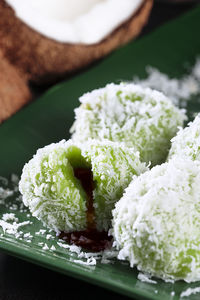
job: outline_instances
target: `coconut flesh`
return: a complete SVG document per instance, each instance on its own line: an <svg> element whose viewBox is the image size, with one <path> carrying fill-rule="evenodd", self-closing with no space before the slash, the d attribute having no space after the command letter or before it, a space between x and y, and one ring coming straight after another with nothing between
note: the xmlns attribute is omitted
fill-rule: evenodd
<svg viewBox="0 0 200 300"><path fill-rule="evenodd" d="M82 0L19 0L6 0L7 3L14 9L16 16L33 29L43 35L58 42L67 43L72 43L91 44L98 43L124 22L130 18L139 8L143 1L143 0Z"/></svg>

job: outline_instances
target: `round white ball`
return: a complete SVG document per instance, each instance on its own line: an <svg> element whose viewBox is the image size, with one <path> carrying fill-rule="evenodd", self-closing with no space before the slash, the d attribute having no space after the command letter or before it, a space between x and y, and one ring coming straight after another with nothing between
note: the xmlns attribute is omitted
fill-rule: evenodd
<svg viewBox="0 0 200 300"><path fill-rule="evenodd" d="M196 281L200 280L200 163L189 160L175 159L177 160L171 160L167 163L157 166L136 178L132 182L126 190L125 194L117 204L113 212L113 228L112 232L115 239L115 244L119 251L119 259L125 259L129 260L131 267L136 265L138 269L165 280L176 280L183 279L188 282Z"/></svg>

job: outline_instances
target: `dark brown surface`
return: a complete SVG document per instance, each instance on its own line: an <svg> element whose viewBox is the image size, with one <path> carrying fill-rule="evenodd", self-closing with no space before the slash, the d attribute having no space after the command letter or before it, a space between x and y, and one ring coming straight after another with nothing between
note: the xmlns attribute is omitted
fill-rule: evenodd
<svg viewBox="0 0 200 300"><path fill-rule="evenodd" d="M87 229L93 229L96 227L95 222L94 210L93 203L93 192L94 188L93 175L91 169L81 168L78 168L74 169L74 175L80 182L82 186L86 193L87 197Z"/></svg>
<svg viewBox="0 0 200 300"><path fill-rule="evenodd" d="M39 84L46 83L52 83L61 78L67 74L75 71L106 55L116 48L126 43L138 35L143 27L146 23L153 4L153 0L145 0L139 10L126 22L116 29L116 30L100 43L88 46L79 44L58 43L41 35L30 28L24 25L25 24L15 17L14 11L6 4L4 0L0 0L0 46L6 58L19 70L23 73L27 79Z"/></svg>
<svg viewBox="0 0 200 300"><path fill-rule="evenodd" d="M26 81L23 79L21 74L5 59L1 53L0 54L0 123L8 118L15 113L23 106L31 100L31 94L27 85Z"/></svg>
<svg viewBox="0 0 200 300"><path fill-rule="evenodd" d="M111 248L112 244L112 236L109 236L107 232L104 231L100 232L94 229L88 229L84 231L78 231L69 233L63 232L59 235L59 237L71 245L75 244L73 245L79 246L86 250L93 252L98 252Z"/></svg>

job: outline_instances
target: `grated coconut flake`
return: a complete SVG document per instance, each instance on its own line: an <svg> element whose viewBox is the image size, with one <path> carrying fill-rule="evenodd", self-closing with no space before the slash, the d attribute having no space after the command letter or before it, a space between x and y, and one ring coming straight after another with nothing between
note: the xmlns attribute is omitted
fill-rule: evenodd
<svg viewBox="0 0 200 300"><path fill-rule="evenodd" d="M185 297L189 297L190 295L200 293L200 287L195 287L197 288L189 288L181 293L180 297L182 298Z"/></svg>
<svg viewBox="0 0 200 300"><path fill-rule="evenodd" d="M157 284L158 283L154 280L150 279L151 277L151 275L140 272L138 275L138 277L137 277L140 281L153 284Z"/></svg>
<svg viewBox="0 0 200 300"><path fill-rule="evenodd" d="M187 102L190 100L191 96L195 95L200 93L200 58L198 58L195 64L188 75L184 75L183 77L179 78L171 78L166 74L161 72L157 69L151 66L146 66L147 78L145 79L141 79L136 76L133 79L134 83L139 84L144 87L149 87L157 90L162 92L170 98L175 105L181 107L186 107Z"/></svg>

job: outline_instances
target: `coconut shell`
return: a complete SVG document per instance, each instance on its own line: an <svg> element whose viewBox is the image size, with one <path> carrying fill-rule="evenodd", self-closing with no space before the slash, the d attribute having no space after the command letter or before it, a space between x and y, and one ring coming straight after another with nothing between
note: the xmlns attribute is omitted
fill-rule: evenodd
<svg viewBox="0 0 200 300"><path fill-rule="evenodd" d="M16 68L11 65L0 52L0 123L8 118L15 113L24 105L31 100L31 94L27 85L26 81L20 73L16 69Z"/></svg>
<svg viewBox="0 0 200 300"><path fill-rule="evenodd" d="M138 35L147 21L153 4L153 0L144 0L139 9L134 13L130 19L125 22L102 41L100 43L89 45L63 43L57 42L42 35L29 27L15 16L13 9L6 4L4 0L0 0L0 47L8 61L24 74L26 79L38 84L48 83L52 83L77 70L84 67L106 55L118 47L126 43Z"/></svg>

